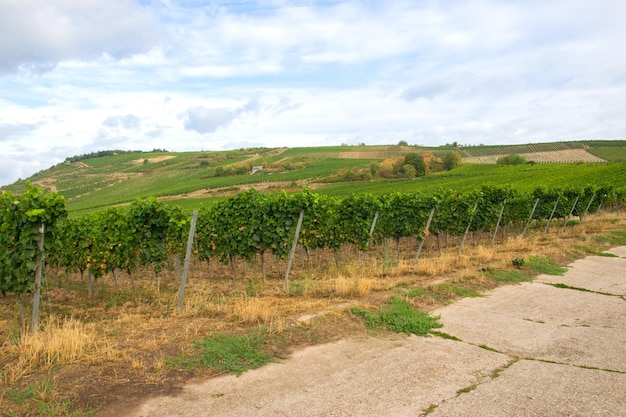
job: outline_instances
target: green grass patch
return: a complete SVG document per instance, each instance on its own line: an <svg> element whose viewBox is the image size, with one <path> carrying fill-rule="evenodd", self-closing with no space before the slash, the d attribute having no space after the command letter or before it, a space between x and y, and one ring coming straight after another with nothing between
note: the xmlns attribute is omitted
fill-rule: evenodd
<svg viewBox="0 0 626 417"><path fill-rule="evenodd" d="M201 368L210 368L220 373L225 372L239 376L249 369L256 369L273 361L274 355L265 350L266 334L262 331L257 331L250 334L235 336L229 336L221 334L210 336L195 342L197 350L190 355L185 354L168 359L167 363L169 367L190 369Z"/></svg>
<svg viewBox="0 0 626 417"><path fill-rule="evenodd" d="M400 291L401 294L409 298L420 298L426 300L434 300L446 304L459 297L463 298L468 297L483 297L483 294L465 286L448 284L437 284L439 285L430 286L423 288L412 288L407 291Z"/></svg>
<svg viewBox="0 0 626 417"><path fill-rule="evenodd" d="M487 271L485 274L486 277L494 281L505 284L519 284L522 282L530 282L533 278L525 272L517 270L504 270L500 271Z"/></svg>
<svg viewBox="0 0 626 417"><path fill-rule="evenodd" d="M19 405L23 405L27 401L34 398L38 389L37 385L33 383L29 384L29 385L22 389L11 390L7 392L8 397L14 404Z"/></svg>
<svg viewBox="0 0 626 417"><path fill-rule="evenodd" d="M424 414L425 415L429 414L435 411L438 406L437 404L432 404L428 407L423 409L422 410Z"/></svg>
<svg viewBox="0 0 626 417"><path fill-rule="evenodd" d="M530 256L524 264L525 267L541 274L554 275L563 275L567 272L567 268L557 265L554 259L550 257Z"/></svg>
<svg viewBox="0 0 626 417"><path fill-rule="evenodd" d="M599 256L606 257L618 257L618 256L610 253L604 252L603 253L602 249L586 245L576 245L572 247L577 250L581 251L589 255Z"/></svg>
<svg viewBox="0 0 626 417"><path fill-rule="evenodd" d="M352 313L363 318L368 327L374 329L384 326L391 331L399 333L413 334L421 336L428 336L432 331L432 329L444 327L439 321L439 316L435 317L426 312L418 311L409 303L403 300L396 298L391 298L378 314L356 307L351 309Z"/></svg>
<svg viewBox="0 0 626 417"><path fill-rule="evenodd" d="M472 298L483 297L483 294L477 292L471 289L455 285L441 284L435 287L438 292L450 293L448 294L454 294L461 297L468 298Z"/></svg>
<svg viewBox="0 0 626 417"><path fill-rule="evenodd" d="M613 231L609 235L597 237L596 240L601 243L606 243L617 246L620 245L626 245L626 231Z"/></svg>
<svg viewBox="0 0 626 417"><path fill-rule="evenodd" d="M57 387L54 381L45 379L40 381L34 382L21 389L16 389L7 391L7 398L18 408L12 407L12 411L5 411L1 413L4 416L27 416L58 416L91 417L99 410L96 408L83 408L75 406L75 401L70 399L58 400L55 392Z"/></svg>

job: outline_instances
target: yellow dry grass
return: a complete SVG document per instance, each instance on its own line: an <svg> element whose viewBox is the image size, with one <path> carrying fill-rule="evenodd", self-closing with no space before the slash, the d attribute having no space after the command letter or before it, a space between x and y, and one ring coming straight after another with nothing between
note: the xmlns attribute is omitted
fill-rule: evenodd
<svg viewBox="0 0 626 417"><path fill-rule="evenodd" d="M44 330L36 332L32 335L22 335L18 349L19 354L18 363L23 366L37 366L47 369L55 365L73 363L84 361L91 363L97 363L116 358L117 353L107 341L100 340L92 324L86 324L74 318L67 318L59 319L53 316L44 323Z"/></svg>
<svg viewBox="0 0 626 417"><path fill-rule="evenodd" d="M0 376L2 382L10 384L18 380L34 369L50 369L58 365L77 363L100 364L106 361L119 359L120 354L108 340L100 338L94 325L89 323L84 323L74 318L58 318L52 315L42 325L42 329L31 335L27 333L21 336L17 346L13 346L11 354L16 359L5 366Z"/></svg>

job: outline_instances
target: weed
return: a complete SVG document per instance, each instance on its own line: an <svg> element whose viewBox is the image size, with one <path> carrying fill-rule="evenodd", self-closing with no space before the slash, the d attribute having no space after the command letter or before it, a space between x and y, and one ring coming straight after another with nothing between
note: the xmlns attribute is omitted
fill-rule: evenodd
<svg viewBox="0 0 626 417"><path fill-rule="evenodd" d="M420 297L425 298L432 298L432 292L427 289L423 288L411 288L406 294L407 297L412 298Z"/></svg>
<svg viewBox="0 0 626 417"><path fill-rule="evenodd" d="M257 292L256 291L254 282L252 280L248 280L247 282L246 291L246 295L250 297L252 297L256 296Z"/></svg>
<svg viewBox="0 0 626 417"><path fill-rule="evenodd" d="M470 289L452 285L442 284L438 286L441 291L447 292L458 295L458 296L463 297L475 298L478 297L483 297L483 295Z"/></svg>
<svg viewBox="0 0 626 417"><path fill-rule="evenodd" d="M526 261L522 258L517 257L513 259L512 260L512 265L518 268L520 268L524 266L525 262Z"/></svg>
<svg viewBox="0 0 626 417"><path fill-rule="evenodd" d="M478 385L474 384L467 387L460 389L457 391L457 395L459 395L470 392L476 389Z"/></svg>
<svg viewBox="0 0 626 417"><path fill-rule="evenodd" d="M438 331L431 331L431 334L435 336L442 337L440 338L456 341L462 341L461 339L457 338L457 337L444 332Z"/></svg>
<svg viewBox="0 0 626 417"><path fill-rule="evenodd" d="M516 356L511 359L510 359L508 363L504 365L493 370L491 374L491 378L494 379L500 376L501 373L508 368L519 361L521 359L520 358Z"/></svg>
<svg viewBox="0 0 626 417"><path fill-rule="evenodd" d="M503 270L501 271L487 271L485 274L486 277L492 280L500 283L509 284L518 284L522 282L528 282L532 281L532 277L525 273L521 271L515 270Z"/></svg>
<svg viewBox="0 0 626 417"><path fill-rule="evenodd" d="M306 284L302 281L291 281L290 283L289 281L288 291L289 295L295 296L299 296L303 295L306 289Z"/></svg>
<svg viewBox="0 0 626 417"><path fill-rule="evenodd" d="M398 261L393 253L394 252L388 249L384 251L382 262L382 266L383 274L385 274L389 271L398 266Z"/></svg>
<svg viewBox="0 0 626 417"><path fill-rule="evenodd" d="M192 356L183 355L178 357L171 358L166 361L169 366L191 369L204 367L211 368L217 372L227 372L239 376L249 369L256 369L272 361L272 355L264 351L265 333L259 331L250 334L237 336L229 336L221 334L207 337L195 343L199 351Z"/></svg>
<svg viewBox="0 0 626 417"><path fill-rule="evenodd" d="M601 243L607 243L614 246L619 245L626 245L626 231L613 231L607 236L599 236L595 239Z"/></svg>
<svg viewBox="0 0 626 417"><path fill-rule="evenodd" d="M537 256L530 256L527 261L525 265L528 268L542 274L553 275L563 275L567 272L567 268L563 267L557 265L553 258L547 256L543 257Z"/></svg>
<svg viewBox="0 0 626 417"><path fill-rule="evenodd" d="M436 404L431 404L430 406L421 410L424 412L424 416L425 415L429 414L435 411L435 409L439 406Z"/></svg>
<svg viewBox="0 0 626 417"><path fill-rule="evenodd" d="M383 325L389 330L394 332L427 336L435 328L440 328L444 326L439 322L439 317L433 317L428 313L417 310L409 303L397 298L391 298L378 315L363 309L357 308L350 309L353 313L364 318L367 326L371 328L376 328Z"/></svg>
<svg viewBox="0 0 626 417"><path fill-rule="evenodd" d="M26 401L31 399L35 397L35 392L37 387L35 383L28 384L28 386L21 390L13 390L8 392L8 396L12 402L18 405L23 405Z"/></svg>
<svg viewBox="0 0 626 417"><path fill-rule="evenodd" d="M502 353L502 352L494 348L492 348L485 344L481 344L477 346L479 347L486 350L498 353Z"/></svg>
<svg viewBox="0 0 626 417"><path fill-rule="evenodd" d="M19 412L14 413L10 412L3 413L3 415L24 415L55 416L92 417L97 411L97 409L83 409L73 407L73 401L69 400L58 401L56 398L56 385L54 381L46 379L31 383L23 389L10 391L6 394L15 405L19 406Z"/></svg>
<svg viewBox="0 0 626 417"><path fill-rule="evenodd" d="M562 283L551 283L547 284L557 288L575 290L577 291L594 293L602 295L613 296L613 294L604 292L593 291L585 288L572 286Z"/></svg>
<svg viewBox="0 0 626 417"><path fill-rule="evenodd" d="M354 307L349 310L355 315L363 318L367 327L374 329L380 327L381 322L380 316L376 314L359 307Z"/></svg>
<svg viewBox="0 0 626 417"><path fill-rule="evenodd" d="M586 245L574 245L573 248L580 251L584 252L585 254L598 256L609 257L618 257L618 256L610 253L604 252L600 249Z"/></svg>

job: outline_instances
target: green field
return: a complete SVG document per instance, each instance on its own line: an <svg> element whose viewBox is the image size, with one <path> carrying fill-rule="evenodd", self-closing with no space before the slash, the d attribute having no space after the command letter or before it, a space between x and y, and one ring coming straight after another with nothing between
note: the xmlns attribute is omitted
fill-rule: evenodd
<svg viewBox="0 0 626 417"><path fill-rule="evenodd" d="M441 189L450 189L458 191L466 191L485 185L509 185L522 191L530 191L539 186L551 187L576 187L590 185L602 186L607 185L621 186L626 183L626 164L622 163L612 164L582 164L578 165L564 164L547 164L506 166L475 164L465 164L450 172L425 177L411 180L402 180L355 184L344 184L328 186L317 190L321 194L340 196L347 195L351 192L362 193L382 194L389 191L414 192L435 192Z"/></svg>
<svg viewBox="0 0 626 417"><path fill-rule="evenodd" d="M588 149L588 152L599 157L612 162L622 162L626 161L626 147L600 147L596 148Z"/></svg>

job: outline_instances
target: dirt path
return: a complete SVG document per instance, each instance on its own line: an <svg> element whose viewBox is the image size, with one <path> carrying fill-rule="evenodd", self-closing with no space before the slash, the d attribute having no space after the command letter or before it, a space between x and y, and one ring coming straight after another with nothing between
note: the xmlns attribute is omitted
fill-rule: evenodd
<svg viewBox="0 0 626 417"><path fill-rule="evenodd" d="M226 376L186 386L180 395L154 398L127 412L126 416L424 416L427 410L434 416L626 416L626 246L611 250L618 258L590 257L574 262L565 276L540 276L532 283L498 288L485 298L467 298L436 312L444 325L443 331L460 339L456 341L433 337L397 336L385 338L363 337L308 348L296 353L286 361L248 372L240 377ZM556 282L578 289L554 287Z"/></svg>

